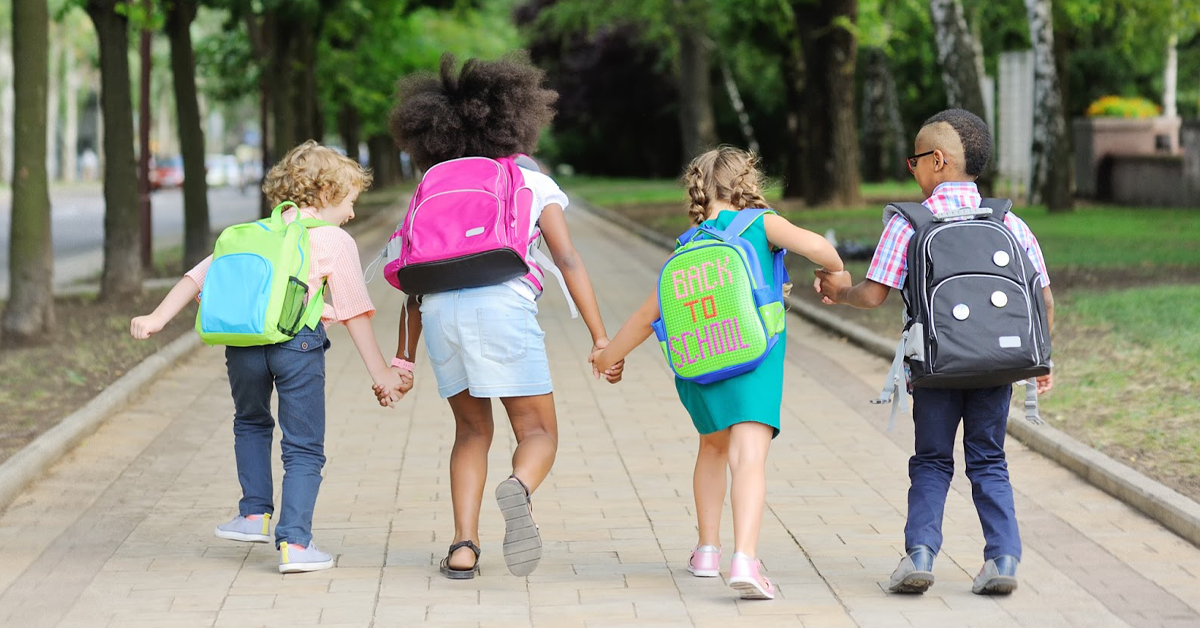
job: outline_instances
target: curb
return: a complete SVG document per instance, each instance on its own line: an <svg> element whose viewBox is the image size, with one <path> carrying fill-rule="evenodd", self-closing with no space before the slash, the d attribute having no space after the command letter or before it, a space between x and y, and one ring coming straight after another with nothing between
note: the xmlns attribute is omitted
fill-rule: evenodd
<svg viewBox="0 0 1200 628"><path fill-rule="evenodd" d="M186 333L141 362L78 410L65 417L62 421L39 436L0 465L0 513L4 510L23 490L88 436L148 383L202 344L196 334Z"/></svg>
<svg viewBox="0 0 1200 628"><path fill-rule="evenodd" d="M1010 412L1007 432L1028 447L1080 476L1086 481L1146 515L1195 545L1200 546L1200 504L1049 425L1033 425L1025 420L1022 408ZM817 326L841 336L868 351L890 361L894 357L895 343L855 323L847 322L792 295L786 300L791 311ZM574 204L664 249L674 250L674 242L669 238L616 212L578 200L572 200Z"/></svg>
<svg viewBox="0 0 1200 628"><path fill-rule="evenodd" d="M199 335L189 332L185 333L142 361L107 387L82 407L64 418L56 425L40 435L0 465L0 515L29 486L91 434L151 382L202 345ZM386 208L346 230L355 236L394 222L394 211ZM398 202L397 207L406 206L406 202ZM171 286L179 279L169 279Z"/></svg>

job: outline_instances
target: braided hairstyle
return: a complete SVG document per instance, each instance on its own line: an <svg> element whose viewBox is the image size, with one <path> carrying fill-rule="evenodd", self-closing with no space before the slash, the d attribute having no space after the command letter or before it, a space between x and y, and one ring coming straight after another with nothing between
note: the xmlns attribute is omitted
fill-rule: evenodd
<svg viewBox="0 0 1200 628"><path fill-rule="evenodd" d="M756 154L731 146L720 146L695 158L686 169L682 180L689 197L688 213L693 224L699 224L708 218L713 201L725 201L739 210L754 207L769 207L761 192L764 186L762 173L758 169L759 158Z"/></svg>

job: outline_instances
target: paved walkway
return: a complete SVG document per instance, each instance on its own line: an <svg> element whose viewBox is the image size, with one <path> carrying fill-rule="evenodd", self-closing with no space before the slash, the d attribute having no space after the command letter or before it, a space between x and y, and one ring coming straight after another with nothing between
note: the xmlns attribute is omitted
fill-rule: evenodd
<svg viewBox="0 0 1200 628"><path fill-rule="evenodd" d="M426 359L422 359L415 392L395 410L379 409L369 390L366 374L343 329L334 330L328 361L328 463L315 521L316 539L339 558L335 570L283 577L270 546L224 542L211 536L213 526L234 514L237 496L229 421L232 411L220 349L203 349L178 366L21 496L0 518L0 625L18 627L251 626L613 626L1002 627L1200 626L1200 550L1017 443L1008 448L1025 546L1020 589L1008 599L971 595L970 580L980 566L983 542L965 477L956 478L947 507L945 548L935 567L937 585L923 597L888 596L881 586L901 555L910 427L884 432L886 410L867 404L887 364L792 318L782 430L770 453L768 503L759 552L781 593L773 602L742 602L718 579L694 579L682 567L695 537L691 485L695 433L675 396L662 356L648 343L629 359L626 382L614 387L592 380L585 364L588 345L583 325L570 319L555 287L541 305L554 372L562 440L557 465L536 498L546 557L530 578L508 576L500 552L502 521L493 502L484 500L482 576L472 581L448 582L435 569L452 532L446 463L454 431L447 406L438 397ZM573 212L573 233L593 275L612 334L651 288L662 253L583 213ZM377 329L385 346L394 346L401 295L376 279ZM513 437L499 422L492 455L493 483L505 477ZM727 510L724 543L733 545ZM379 250L372 241L363 258Z"/></svg>

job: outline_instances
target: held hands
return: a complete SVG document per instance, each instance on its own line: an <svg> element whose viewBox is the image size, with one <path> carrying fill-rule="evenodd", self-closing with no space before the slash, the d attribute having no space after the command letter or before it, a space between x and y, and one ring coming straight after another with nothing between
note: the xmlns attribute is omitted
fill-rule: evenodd
<svg viewBox="0 0 1200 628"><path fill-rule="evenodd" d="M813 284L815 291L822 296L823 304L832 305L842 302L844 293L852 287L852 279L850 273L845 270L833 272L822 269L818 269L813 272L816 278Z"/></svg>
<svg viewBox="0 0 1200 628"><path fill-rule="evenodd" d="M132 337L139 340L143 340L147 339L153 334L161 331L165 323L152 314L148 315L136 317L131 320L130 331Z"/></svg>
<svg viewBox="0 0 1200 628"><path fill-rule="evenodd" d="M614 362L605 359L604 350L608 345L610 341L606 338L601 338L596 340L592 349L589 355L588 361L592 366L594 378L599 379L603 376L611 385L621 381L623 376L624 360Z"/></svg>
<svg viewBox="0 0 1200 628"><path fill-rule="evenodd" d="M414 384L413 372L391 367L374 379L373 390L381 407L393 407L394 403L402 399L412 388Z"/></svg>

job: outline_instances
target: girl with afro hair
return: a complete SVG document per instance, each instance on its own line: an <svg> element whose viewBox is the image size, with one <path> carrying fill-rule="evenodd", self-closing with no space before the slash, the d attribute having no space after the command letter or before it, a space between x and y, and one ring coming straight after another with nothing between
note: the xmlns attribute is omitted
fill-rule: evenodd
<svg viewBox="0 0 1200 628"><path fill-rule="evenodd" d="M450 579L471 579L479 572L479 517L493 432L492 397L500 397L517 441L510 476L494 491L505 521L504 558L510 572L521 577L534 571L541 557L541 538L532 517L530 497L548 475L556 455L558 434L550 370L542 331L536 319L538 295L530 284L515 278L502 284L410 297L403 317L396 363L407 388L412 386L412 366L403 356L413 356L422 328L440 395L448 400L456 422L456 435L450 459L451 491L455 528L448 555L441 561L441 572ZM460 69L453 55L444 55L439 73L422 73L402 80L389 123L395 143L424 171L441 162L473 155L495 159L533 152L541 134L553 118L557 93L543 87L544 74L520 54L493 61L470 59ZM569 201L557 184L545 174L522 166L525 185L534 191L530 233L539 230L589 331L594 353L609 342L587 271L570 238L564 213ZM612 382L620 380L622 364L604 374ZM377 386L376 393L382 399L391 393Z"/></svg>

